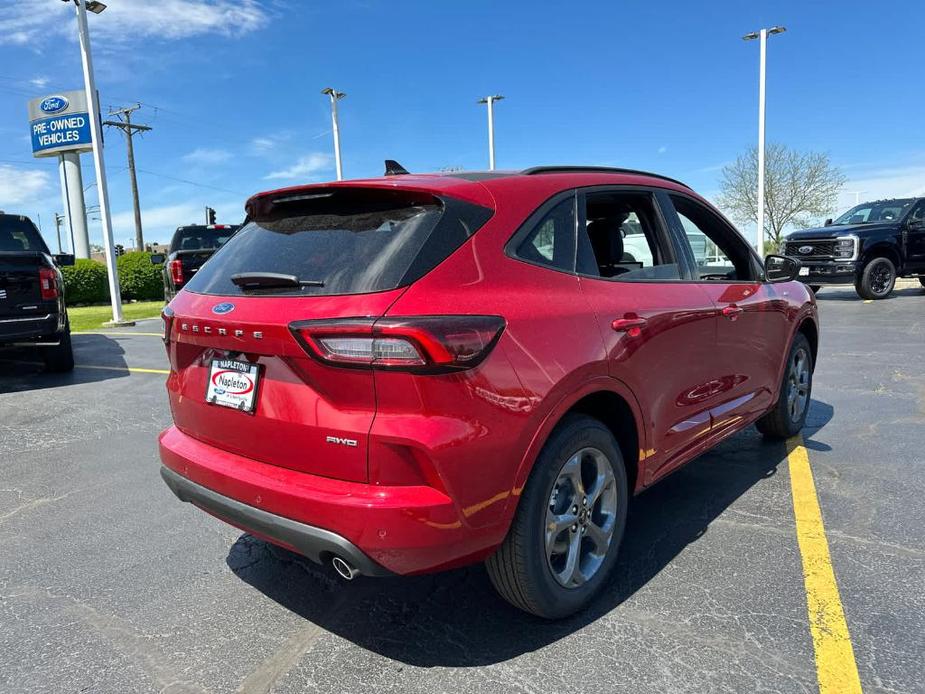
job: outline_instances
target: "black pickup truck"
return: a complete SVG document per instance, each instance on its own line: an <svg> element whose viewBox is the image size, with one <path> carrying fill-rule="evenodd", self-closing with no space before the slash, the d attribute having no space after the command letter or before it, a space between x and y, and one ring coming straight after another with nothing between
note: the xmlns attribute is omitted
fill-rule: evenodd
<svg viewBox="0 0 925 694"><path fill-rule="evenodd" d="M213 225L189 225L179 227L172 237L163 271L165 300L169 302L176 294L192 277L212 254L237 232L240 226L211 224Z"/></svg>
<svg viewBox="0 0 925 694"><path fill-rule="evenodd" d="M865 299L884 299L891 293L897 277L917 277L925 287L925 198L902 198L863 203L849 210L834 221L828 220L824 227L790 233L785 240L782 254L798 259L802 265L799 279L816 291L827 285L853 284L859 296Z"/></svg>
<svg viewBox="0 0 925 694"><path fill-rule="evenodd" d="M37 228L27 217L0 212L0 350L7 348L26 348L36 351L44 361L47 370L56 372L71 371L74 365L69 326L64 300L64 285L59 266L74 264L74 255L51 255Z"/></svg>

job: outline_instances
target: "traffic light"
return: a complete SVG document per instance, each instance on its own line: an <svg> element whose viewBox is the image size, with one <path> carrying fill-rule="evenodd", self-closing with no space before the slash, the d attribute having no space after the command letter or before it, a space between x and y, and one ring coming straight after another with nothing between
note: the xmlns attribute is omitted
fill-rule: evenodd
<svg viewBox="0 0 925 694"><path fill-rule="evenodd" d="M206 207L206 217L208 225L212 225L216 224L216 213L215 209L210 207Z"/></svg>
<svg viewBox="0 0 925 694"><path fill-rule="evenodd" d="M117 256L121 256L125 253L123 244L116 244L115 247L115 255Z"/></svg>

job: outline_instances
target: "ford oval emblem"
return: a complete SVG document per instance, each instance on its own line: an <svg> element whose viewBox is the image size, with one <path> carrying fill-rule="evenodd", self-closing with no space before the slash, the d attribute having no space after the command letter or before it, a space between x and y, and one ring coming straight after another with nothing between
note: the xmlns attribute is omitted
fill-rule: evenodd
<svg viewBox="0 0 925 694"><path fill-rule="evenodd" d="M801 246L797 249L799 253L804 254L809 254L813 251L813 247L808 245L803 245L805 246Z"/></svg>
<svg viewBox="0 0 925 694"><path fill-rule="evenodd" d="M218 314L226 314L232 311L236 307L233 303L228 302L224 302L216 305L212 307L212 312Z"/></svg>
<svg viewBox="0 0 925 694"><path fill-rule="evenodd" d="M44 113L53 114L58 113L68 108L69 102L67 98L61 95L46 97L40 103L40 108Z"/></svg>

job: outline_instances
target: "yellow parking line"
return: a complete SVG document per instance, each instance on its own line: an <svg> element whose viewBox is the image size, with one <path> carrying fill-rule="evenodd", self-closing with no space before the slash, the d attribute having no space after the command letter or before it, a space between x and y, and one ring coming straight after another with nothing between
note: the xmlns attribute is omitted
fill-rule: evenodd
<svg viewBox="0 0 925 694"><path fill-rule="evenodd" d="M168 375L170 372L169 370L132 367L121 367L94 365L75 364L76 369L77 368L117 371L135 373L143 373Z"/></svg>
<svg viewBox="0 0 925 694"><path fill-rule="evenodd" d="M863 303L868 304L873 302L873 300L864 300Z"/></svg>
<svg viewBox="0 0 925 694"><path fill-rule="evenodd" d="M102 335L125 336L150 336L163 338L163 333L147 332L127 332L105 331L81 331L72 333L72 335Z"/></svg>
<svg viewBox="0 0 925 694"><path fill-rule="evenodd" d="M862 691L852 645L836 581L808 455L801 436L797 435L788 441L788 458L797 536L802 562L810 628L814 647L818 683L820 694L860 694Z"/></svg>

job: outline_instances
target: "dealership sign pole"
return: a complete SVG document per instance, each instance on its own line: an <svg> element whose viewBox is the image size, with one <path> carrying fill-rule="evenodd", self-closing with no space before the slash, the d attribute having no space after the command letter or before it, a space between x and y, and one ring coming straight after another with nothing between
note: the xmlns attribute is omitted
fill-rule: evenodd
<svg viewBox="0 0 925 694"><path fill-rule="evenodd" d="M79 38L85 83L86 98L90 109L90 124L101 221L102 225L104 250L107 267L113 319L109 325L126 325L123 317L117 268L115 260L110 210L103 152L102 129L98 96L95 85L86 13L86 5L90 4L101 11L106 6L99 2L90 3L86 0L75 0Z"/></svg>

